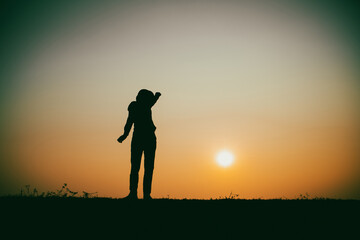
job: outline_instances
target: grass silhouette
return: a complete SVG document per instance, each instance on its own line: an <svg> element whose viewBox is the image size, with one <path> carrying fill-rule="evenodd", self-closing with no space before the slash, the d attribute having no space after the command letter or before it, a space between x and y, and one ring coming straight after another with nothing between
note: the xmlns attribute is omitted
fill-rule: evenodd
<svg viewBox="0 0 360 240"><path fill-rule="evenodd" d="M6 223L0 226L5 230L15 226L18 231L26 227L31 233L35 229L39 229L38 234L43 229L50 229L50 239L62 229L80 229L79 238L84 239L87 232L93 238L93 232L99 229L104 228L98 233L102 240L106 234L114 234L120 239L241 239L250 234L249 239L268 238L272 237L285 236L285 231L290 232L285 239L299 238L315 238L324 239L325 233L331 233L332 238L335 233L341 234L340 239L348 239L351 234L357 233L358 225L357 219L360 213L360 201L312 197L305 193L294 199L281 198L273 199L241 199L239 194L230 193L229 195L212 199L176 199L169 196L148 201L144 200L132 201L98 196L98 193L90 193L83 191L72 191L66 183L56 191L41 192L27 184L21 189L19 194L0 197L2 218ZM343 224L347 225L345 229L340 228Z"/></svg>
<svg viewBox="0 0 360 240"><path fill-rule="evenodd" d="M1 198L34 198L81 198L88 199L86 198L108 199L119 200L122 198L99 197L98 192L92 192L92 193L84 191L78 192L80 191L73 191L69 188L67 183L64 183L60 189L54 191L38 192L37 188L33 188L29 185L26 185L20 188L20 194L4 196L0 197ZM184 198L180 199L172 198L168 195L167 197L156 198L153 200L173 200L171 201L178 200L206 201L223 200L240 200L244 201L259 200L265 201L272 200L307 200L342 200L346 201L343 199L338 199L322 197L312 197L307 193L303 194L299 194L299 196L295 198L288 198L284 197L268 199L258 198L248 199L240 198L240 194L235 194L231 192L226 196L219 196L218 198L202 199L198 199ZM351 198L347 200L352 200Z"/></svg>
<svg viewBox="0 0 360 240"><path fill-rule="evenodd" d="M14 196L21 197L51 197L64 198L69 197L73 198L74 197L87 198L98 197L98 193L97 192L91 193L83 191L82 190L82 194L78 194L80 193L70 190L67 184L68 183L64 183L62 187L58 190L54 191L41 192L40 194L37 189L38 188L33 188L32 190L30 185L26 185L20 189L20 195L16 195Z"/></svg>

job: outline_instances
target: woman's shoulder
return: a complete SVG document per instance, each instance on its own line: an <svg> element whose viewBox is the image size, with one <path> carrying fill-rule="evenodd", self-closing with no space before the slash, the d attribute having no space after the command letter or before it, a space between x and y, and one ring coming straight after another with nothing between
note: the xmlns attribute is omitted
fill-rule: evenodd
<svg viewBox="0 0 360 240"><path fill-rule="evenodd" d="M134 101L130 103L128 107L128 111L133 111L137 108L137 104L136 101Z"/></svg>

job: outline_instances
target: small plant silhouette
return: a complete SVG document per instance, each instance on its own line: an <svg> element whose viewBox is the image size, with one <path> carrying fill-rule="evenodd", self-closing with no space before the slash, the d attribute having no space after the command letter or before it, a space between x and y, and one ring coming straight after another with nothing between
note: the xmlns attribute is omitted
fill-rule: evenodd
<svg viewBox="0 0 360 240"><path fill-rule="evenodd" d="M97 192L91 193L90 193L83 191L83 196L81 197L85 198L89 198L98 197Z"/></svg>
<svg viewBox="0 0 360 240"><path fill-rule="evenodd" d="M20 196L24 196L35 197L39 196L39 194L36 188L35 187L32 191L30 185L25 185L25 189L21 188L20 191Z"/></svg>
<svg viewBox="0 0 360 240"><path fill-rule="evenodd" d="M91 193L83 191L82 190L82 195L77 194L80 192L70 190L67 184L68 183L64 183L61 189L55 190L56 191L52 191L42 192L40 195L36 188L31 189L30 185L25 185L23 189L22 187L20 190L20 196L23 197L53 197L64 198L68 197L72 198L74 197L85 198L89 198L98 197L98 193L97 192Z"/></svg>
<svg viewBox="0 0 360 240"><path fill-rule="evenodd" d="M301 194L300 194L298 198L295 199L299 200L309 200L310 198L310 196L306 191L305 195Z"/></svg>
<svg viewBox="0 0 360 240"><path fill-rule="evenodd" d="M223 197L219 197L218 200L230 200L239 199L239 194L233 194L231 191L230 194L227 196Z"/></svg>

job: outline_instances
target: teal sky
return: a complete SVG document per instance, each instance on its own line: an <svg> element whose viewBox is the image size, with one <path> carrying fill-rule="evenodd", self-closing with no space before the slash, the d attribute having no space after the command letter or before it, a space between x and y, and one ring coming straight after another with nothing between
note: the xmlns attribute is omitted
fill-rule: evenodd
<svg viewBox="0 0 360 240"><path fill-rule="evenodd" d="M141 87L162 92L163 96L154 110L154 119L158 127L159 142L157 196L196 197L205 198L226 195L231 191L240 192L246 197L292 197L308 190L311 194L333 197L360 198L359 185L358 125L359 53L358 4L344 1L328 1L326 5L316 1L181 1L78 1L74 3L59 2L23 1L1 3L0 43L2 47L0 56L1 114L0 194L16 193L21 185L30 184L44 190L53 189L65 182L77 188L100 192L108 196L121 196L127 190L129 141L120 147L113 141L121 132L126 119L126 108ZM213 157L222 148L230 149L238 161L227 173L212 166ZM189 179L179 180L185 174Z"/></svg>

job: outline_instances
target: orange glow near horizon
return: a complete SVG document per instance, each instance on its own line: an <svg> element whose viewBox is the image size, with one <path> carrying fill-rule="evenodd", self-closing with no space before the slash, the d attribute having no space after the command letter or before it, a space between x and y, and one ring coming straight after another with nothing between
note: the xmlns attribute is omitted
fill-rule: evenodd
<svg viewBox="0 0 360 240"><path fill-rule="evenodd" d="M358 106L354 84L355 75L349 56L333 33L316 18L306 15L287 13L283 10L261 8L256 5L237 7L212 4L205 9L195 4L191 9L176 3L136 8L132 6L125 10L108 10L95 18L89 14L81 23L65 26L45 39L46 44L36 49L16 74L21 83L10 101L11 110L8 115L11 120L8 152L14 160L12 165L21 185L30 184L41 191L54 190L67 183L69 188L77 191L98 192L99 196L122 197L128 194L130 166L130 150L131 134L121 145L115 140L121 135L128 114L127 107L141 88L163 93L152 110L158 141L153 182L153 197L194 198L215 198L233 193L242 198L293 198L305 193L320 197L344 197L343 189L356 180L360 167L357 159L358 123ZM229 167L220 167L214 159L225 145L233 157L233 161L226 156L219 160L224 166L231 162ZM142 196L142 181L139 180L139 195ZM140 174L142 180L143 161Z"/></svg>

